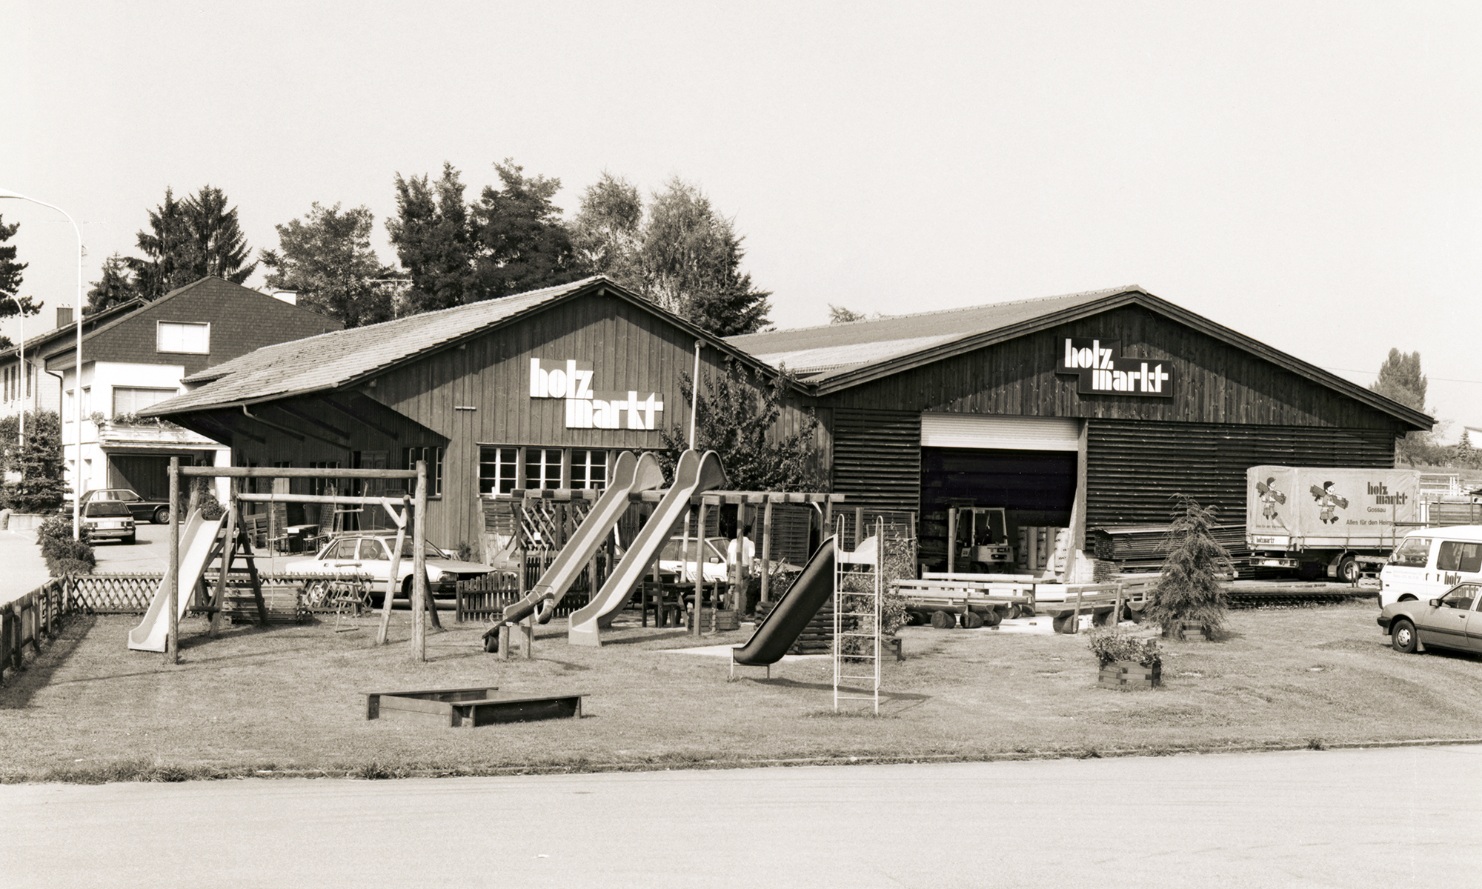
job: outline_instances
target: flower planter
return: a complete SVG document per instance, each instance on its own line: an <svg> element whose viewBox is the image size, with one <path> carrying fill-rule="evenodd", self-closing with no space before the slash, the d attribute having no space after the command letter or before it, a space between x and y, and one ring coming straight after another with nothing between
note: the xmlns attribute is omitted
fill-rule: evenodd
<svg viewBox="0 0 1482 889"><path fill-rule="evenodd" d="M1161 665L1147 667L1133 661L1120 661L1102 666L1099 671L1098 684L1106 687L1129 688L1149 688L1161 686Z"/></svg>

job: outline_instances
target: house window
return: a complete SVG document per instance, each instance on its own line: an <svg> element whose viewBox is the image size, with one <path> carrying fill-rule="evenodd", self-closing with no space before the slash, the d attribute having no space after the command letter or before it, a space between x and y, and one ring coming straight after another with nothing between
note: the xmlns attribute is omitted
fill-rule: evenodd
<svg viewBox="0 0 1482 889"><path fill-rule="evenodd" d="M590 449L572 449L571 454L571 476L570 487L574 489L590 488L595 489L605 488L607 479L607 454L606 450Z"/></svg>
<svg viewBox="0 0 1482 889"><path fill-rule="evenodd" d="M525 488L530 489L555 489L561 487L562 473L562 450L558 448L527 448L525 456Z"/></svg>
<svg viewBox="0 0 1482 889"><path fill-rule="evenodd" d="M168 353L209 354L210 327L209 323L168 322L161 321L157 323L157 352Z"/></svg>
<svg viewBox="0 0 1482 889"><path fill-rule="evenodd" d="M116 387L113 390L113 416L135 414L144 409L172 397L176 394L176 390L171 388Z"/></svg>
<svg viewBox="0 0 1482 889"><path fill-rule="evenodd" d="M309 483L309 494L317 496L325 496L330 493L329 488L336 487L336 493L341 493L337 480L329 478L310 478ZM339 461L309 461L308 468L315 469L338 469L342 466Z"/></svg>
<svg viewBox="0 0 1482 889"><path fill-rule="evenodd" d="M404 449L404 464L406 469L415 470L417 461L422 459L427 465L427 492L429 497L438 497L442 496L443 448L413 448ZM407 492L415 492L415 480L408 480Z"/></svg>
<svg viewBox="0 0 1482 889"><path fill-rule="evenodd" d="M515 447L502 447L480 446L480 494L486 496L507 494L516 488L517 482L520 449Z"/></svg>

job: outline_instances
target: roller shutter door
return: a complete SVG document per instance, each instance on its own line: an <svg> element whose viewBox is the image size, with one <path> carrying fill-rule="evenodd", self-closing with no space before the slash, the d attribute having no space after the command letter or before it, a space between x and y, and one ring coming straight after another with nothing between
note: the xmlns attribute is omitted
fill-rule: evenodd
<svg viewBox="0 0 1482 889"><path fill-rule="evenodd" d="M963 414L924 413L921 417L921 446L939 448L974 448L1000 450L1048 451L1078 451L1080 420L1075 419Z"/></svg>

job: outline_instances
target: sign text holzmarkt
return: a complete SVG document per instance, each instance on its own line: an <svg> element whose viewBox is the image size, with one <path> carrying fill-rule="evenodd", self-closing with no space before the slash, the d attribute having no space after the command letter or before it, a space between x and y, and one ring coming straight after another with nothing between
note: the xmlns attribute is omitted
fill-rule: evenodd
<svg viewBox="0 0 1482 889"><path fill-rule="evenodd" d="M641 393L636 390L618 391L598 391L593 388L593 363L573 360L546 360L531 358L530 398L562 399L565 403L565 427L576 429L611 429L656 430L657 416L665 407L656 392Z"/></svg>
<svg viewBox="0 0 1482 889"><path fill-rule="evenodd" d="M1174 367L1163 359L1121 358L1119 341L1103 341L1098 338L1065 338L1063 354L1056 369L1057 373L1078 374L1078 393L1162 397L1172 397L1172 387L1175 381Z"/></svg>

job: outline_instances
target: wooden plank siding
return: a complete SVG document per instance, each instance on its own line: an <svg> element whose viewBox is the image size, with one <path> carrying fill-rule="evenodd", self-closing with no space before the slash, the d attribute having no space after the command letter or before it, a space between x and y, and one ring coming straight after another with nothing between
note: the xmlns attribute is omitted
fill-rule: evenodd
<svg viewBox="0 0 1482 889"><path fill-rule="evenodd" d="M1382 430L1397 433L1405 430L1394 417L1264 359L1139 306L1124 306L1099 315L988 346L975 352L904 370L897 374L822 397L825 403L836 408L881 409L1148 421L1303 426ZM1179 373L1171 398L1078 394L1076 377L1054 372L1067 336L1119 341L1122 356L1167 360Z"/></svg>
<svg viewBox="0 0 1482 889"><path fill-rule="evenodd" d="M1107 419L1088 423L1087 468L1087 528L1168 523L1178 494L1189 495L1204 505L1217 507L1219 524L1244 524L1247 499L1245 490L1246 468L1264 463L1299 466L1393 467L1394 439L1384 430L1348 430L1306 426L1274 426L1150 423Z"/></svg>

